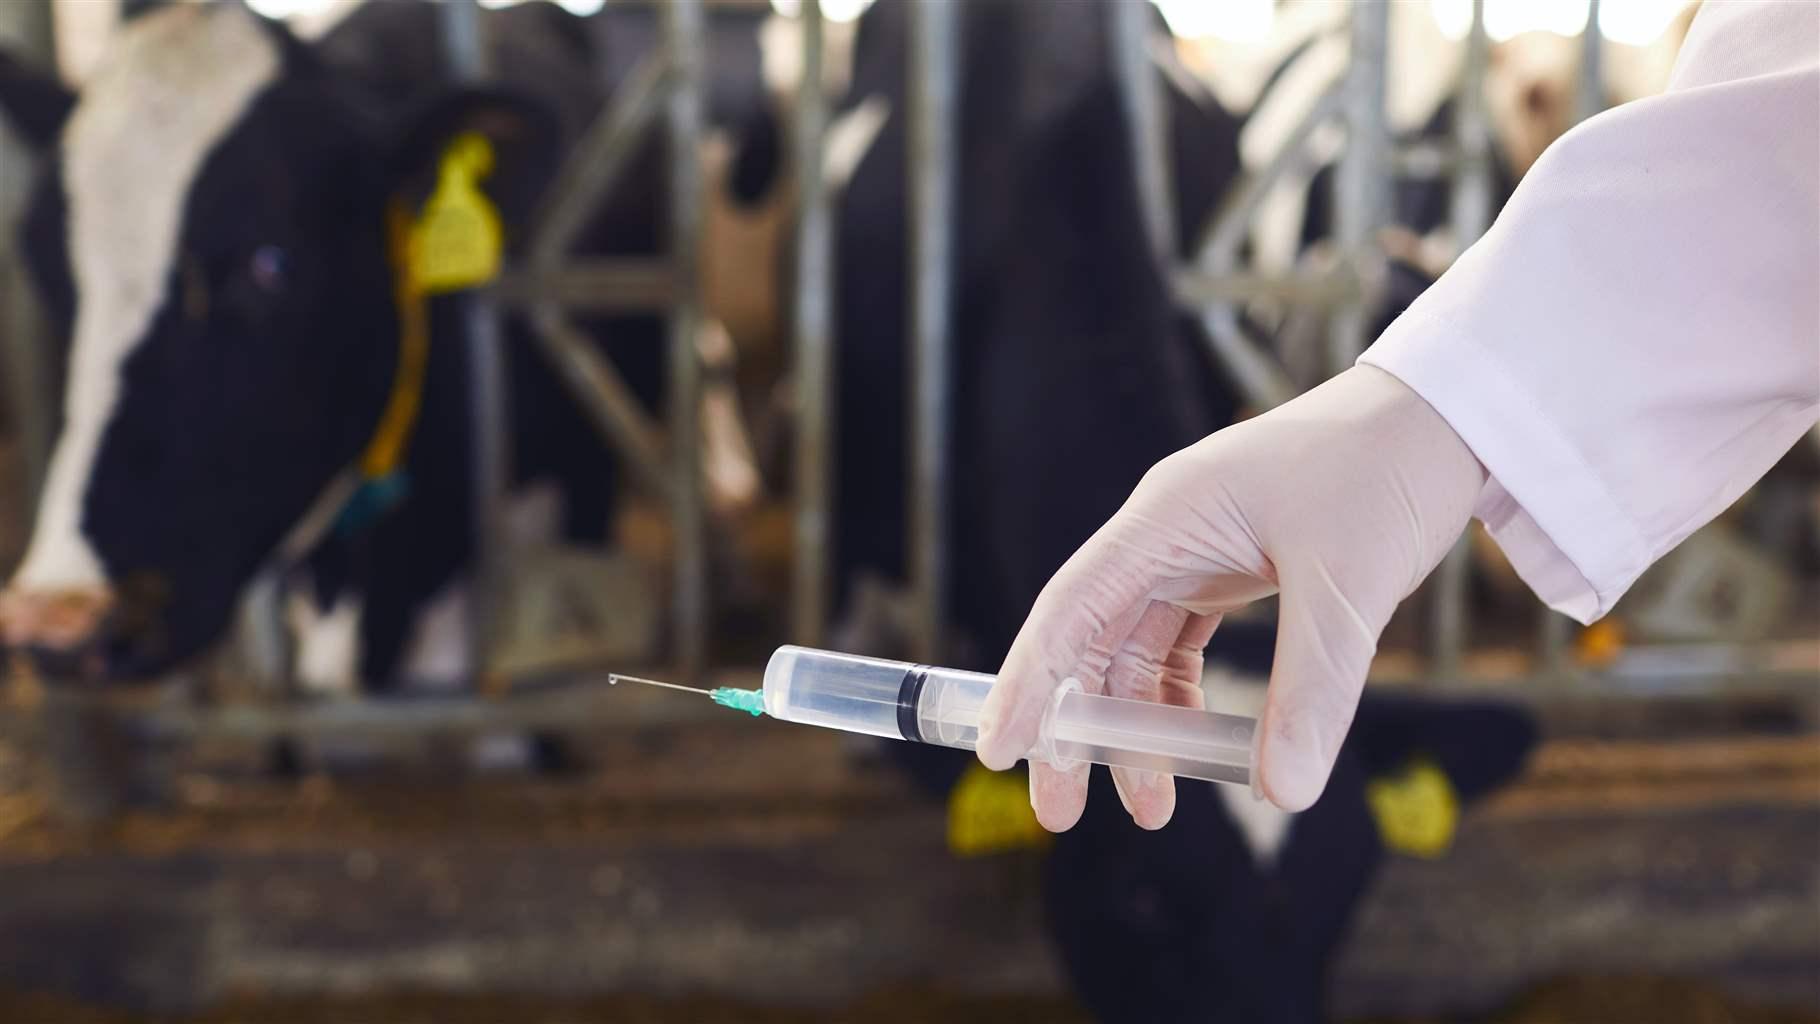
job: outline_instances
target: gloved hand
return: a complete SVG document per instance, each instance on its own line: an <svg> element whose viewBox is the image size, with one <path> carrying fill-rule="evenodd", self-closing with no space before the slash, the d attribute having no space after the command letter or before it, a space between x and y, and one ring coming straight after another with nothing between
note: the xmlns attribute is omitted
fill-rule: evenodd
<svg viewBox="0 0 1820 1024"><path fill-rule="evenodd" d="M1433 569L1466 527L1487 474L1441 416L1398 380L1379 369L1361 365L1268 413L1222 430L1153 466L1118 513L1078 550L1045 586L1013 645L985 708L977 754L989 769L1006 769L1031 750L1052 691L1071 676L1090 692L1199 707L1202 654L1223 612L1280 592L1277 646L1265 712L1259 724L1259 791L1285 810L1304 810L1320 795L1354 711L1380 633L1397 604ZM1064 772L1032 763L1030 796L1040 822L1053 831L1072 827L1084 809L1088 764ZM1173 778L1135 770L1112 770L1122 801L1141 827L1160 828L1174 812Z"/></svg>

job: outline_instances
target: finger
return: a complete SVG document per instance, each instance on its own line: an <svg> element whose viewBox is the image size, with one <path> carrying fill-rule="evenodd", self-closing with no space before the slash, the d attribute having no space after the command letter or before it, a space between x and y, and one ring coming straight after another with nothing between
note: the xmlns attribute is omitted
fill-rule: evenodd
<svg viewBox="0 0 1820 1024"><path fill-rule="evenodd" d="M1205 698L1202 686L1204 651L1221 619L1219 614L1186 614L1181 628L1163 660L1154 697L1161 703L1198 709L1205 707ZM1121 782L1116 768L1114 774L1115 784L1120 786L1121 798L1136 823L1145 828L1160 828L1173 816L1176 794L1174 778L1165 775L1157 777L1155 793L1134 799L1127 795L1126 785L1136 793L1144 781Z"/></svg>
<svg viewBox="0 0 1820 1024"><path fill-rule="evenodd" d="M1205 693L1203 687L1205 650L1221 621L1221 614L1189 614L1165 662L1159 686L1159 699L1162 703L1201 709L1205 707Z"/></svg>
<svg viewBox="0 0 1820 1024"><path fill-rule="evenodd" d="M1177 606L1154 600L1147 603L1142 614L1113 657L1106 679L1106 693L1111 696L1153 702L1160 698L1163 669L1179 637L1189 613ZM1166 774L1116 766L1110 771L1122 804L1141 828L1156 829L1167 823L1174 810L1174 778Z"/></svg>
<svg viewBox="0 0 1820 1024"><path fill-rule="evenodd" d="M1061 770L1042 762L1032 761L1029 766L1032 806L1040 823L1051 831L1060 832L1072 827L1084 812L1090 776L1090 765L1083 763ZM1104 628L1089 644L1086 652L1070 675L1080 682L1084 692L1097 694L1105 691L1106 677L1113 659L1113 651L1124 644L1127 637L1137 625L1145 608L1145 602L1136 602ZM1041 716L1047 712L1047 701L1040 707L1036 727L1040 732Z"/></svg>
<svg viewBox="0 0 1820 1024"><path fill-rule="evenodd" d="M1047 764L1033 761L1029 764L1030 802L1039 823L1050 832L1063 832L1073 827L1084 812L1092 765L1086 762L1078 763L1065 770L1059 770Z"/></svg>
<svg viewBox="0 0 1820 1024"><path fill-rule="evenodd" d="M1389 614L1363 611L1338 590L1324 571L1318 570L1302 578L1284 581L1280 606L1277 643L1264 715L1260 723L1259 776L1261 792L1284 811L1301 811L1312 805L1322 792L1340 746L1350 726L1381 630Z"/></svg>
<svg viewBox="0 0 1820 1024"><path fill-rule="evenodd" d="M1106 633L1115 619L1139 609L1153 582L1155 569L1121 546L1108 525L1070 558L1043 589L1008 654L982 712L977 755L988 768L1003 771L1025 755L1036 742L1043 713L1055 689L1080 669L1092 643Z"/></svg>

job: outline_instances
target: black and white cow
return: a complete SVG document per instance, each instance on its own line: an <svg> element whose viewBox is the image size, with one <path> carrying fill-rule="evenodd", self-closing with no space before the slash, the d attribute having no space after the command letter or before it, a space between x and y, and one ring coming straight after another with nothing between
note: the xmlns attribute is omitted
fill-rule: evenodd
<svg viewBox="0 0 1820 1024"><path fill-rule="evenodd" d="M1235 400L1170 298L1163 270L1148 255L1119 89L1112 72L1107 7L985 0L963 5L951 332L953 352L950 528L955 571L949 603L972 660L988 662L1008 644L1030 602L1054 568L1121 500L1153 461L1232 420ZM835 135L851 122L879 122L839 193L836 211L836 562L840 605L860 578L905 579L907 354L906 89L907 3L881 0L858 23L848 94L838 106ZM1206 93L1180 77L1167 80L1179 238L1191 239L1238 168L1237 121ZM774 151L776 132L759 130L757 151Z"/></svg>
<svg viewBox="0 0 1820 1024"><path fill-rule="evenodd" d="M1366 795L1371 784L1397 781L1417 763L1445 778L1453 813L1494 791L1518 774L1536 740L1536 727L1525 712L1492 702L1448 702L1367 693L1323 795L1309 811L1288 816L1227 785L1179 782L1177 807L1169 827L1152 833L1135 827L1106 775L1096 772L1083 820L1058 840L1046 869L1045 888L1050 927L1077 993L1103 1024L1196 1024L1207 1021L1243 1021L1247 1024L1322 1024L1330 1018L1332 968L1352 934L1354 919L1391 852L1384 836L1385 822Z"/></svg>
<svg viewBox="0 0 1820 1024"><path fill-rule="evenodd" d="M963 7L953 281L952 473L953 617L963 641L956 660L995 669L1038 591L1057 567L1121 502L1153 461L1232 421L1238 404L1174 304L1145 240L1129 131L1110 60L1106 5L1054 4L1039 0L975 0ZM1155 834L1134 827L1102 772L1082 823L1057 838L1047 869L1047 914L1070 978L1094 1014L1109 1022L1232 1020L1311 1023L1321 1018L1327 969L1384 851L1365 803L1366 780L1424 752L1442 764L1461 799L1470 799L1514 773L1533 739L1525 718L1499 708L1414 706L1374 698L1366 702L1327 797L1295 820L1230 787L1182 782L1175 823ZM881 109L886 119L840 191L837 206L837 564L845 612L864 602L863 577L905 578L906 253L906 1L881 0L858 24L851 88L836 123ZM1188 246L1238 169L1238 121L1182 77L1167 80L1178 240ZM1271 628L1232 621L1215 637L1209 660L1266 675L1274 642ZM949 750L893 745L932 788L945 788L967 761ZM748 137L747 192L779 147L774 126L759 125Z"/></svg>
<svg viewBox="0 0 1820 1024"><path fill-rule="evenodd" d="M155 676L220 637L247 581L304 523L320 521L320 499L369 444L397 377L401 337L386 223L393 202L417 208L434 184L440 153L457 134L476 131L491 141L496 163L484 184L510 229L528 215L568 144L620 75L603 57L649 36L652 13L581 20L545 3L489 13L486 36L506 92L457 89L439 62L434 5L407 0L364 6L318 43L307 45L235 2L161 6L125 24L108 59L77 96L15 62L0 57L0 111L47 153L46 170L25 215L21 244L69 354L62 422L28 551L0 606L5 636L64 675ZM431 299L429 360L404 468L409 485L404 497L360 531L330 531L307 551L307 578L339 651L304 659L318 672L384 682L412 673L440 623L456 623L471 536L466 358L457 297ZM568 538L603 540L617 482L613 461L512 320L507 323L515 483L558 486ZM582 234L590 252L655 252L662 242L661 143L654 137L634 159L623 184ZM648 315L595 322L635 392L654 406L661 401L661 323ZM757 92L758 48L715 34L717 80L748 74L753 82L715 90L717 109Z"/></svg>

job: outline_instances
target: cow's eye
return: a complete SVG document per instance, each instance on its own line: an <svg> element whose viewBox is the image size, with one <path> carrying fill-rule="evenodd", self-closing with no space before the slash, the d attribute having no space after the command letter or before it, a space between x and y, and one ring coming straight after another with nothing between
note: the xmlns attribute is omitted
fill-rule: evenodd
<svg viewBox="0 0 1820 1024"><path fill-rule="evenodd" d="M284 250L280 246L267 244L257 247L250 257L247 270L254 284L262 291L269 294L276 294L284 289L288 276L289 260Z"/></svg>

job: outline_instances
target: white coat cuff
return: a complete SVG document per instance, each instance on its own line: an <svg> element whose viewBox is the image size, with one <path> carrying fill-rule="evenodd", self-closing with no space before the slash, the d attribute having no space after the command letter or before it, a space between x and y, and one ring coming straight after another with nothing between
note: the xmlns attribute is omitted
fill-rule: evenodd
<svg viewBox="0 0 1820 1024"><path fill-rule="evenodd" d="M1467 332L1425 314L1406 311L1359 360L1396 376L1438 411L1486 468L1489 478L1475 511L1526 584L1549 606L1586 624L1606 613L1649 563L1648 548L1641 533L1567 435L1551 417L1543 397L1531 394L1503 366L1497 353L1477 343Z"/></svg>

